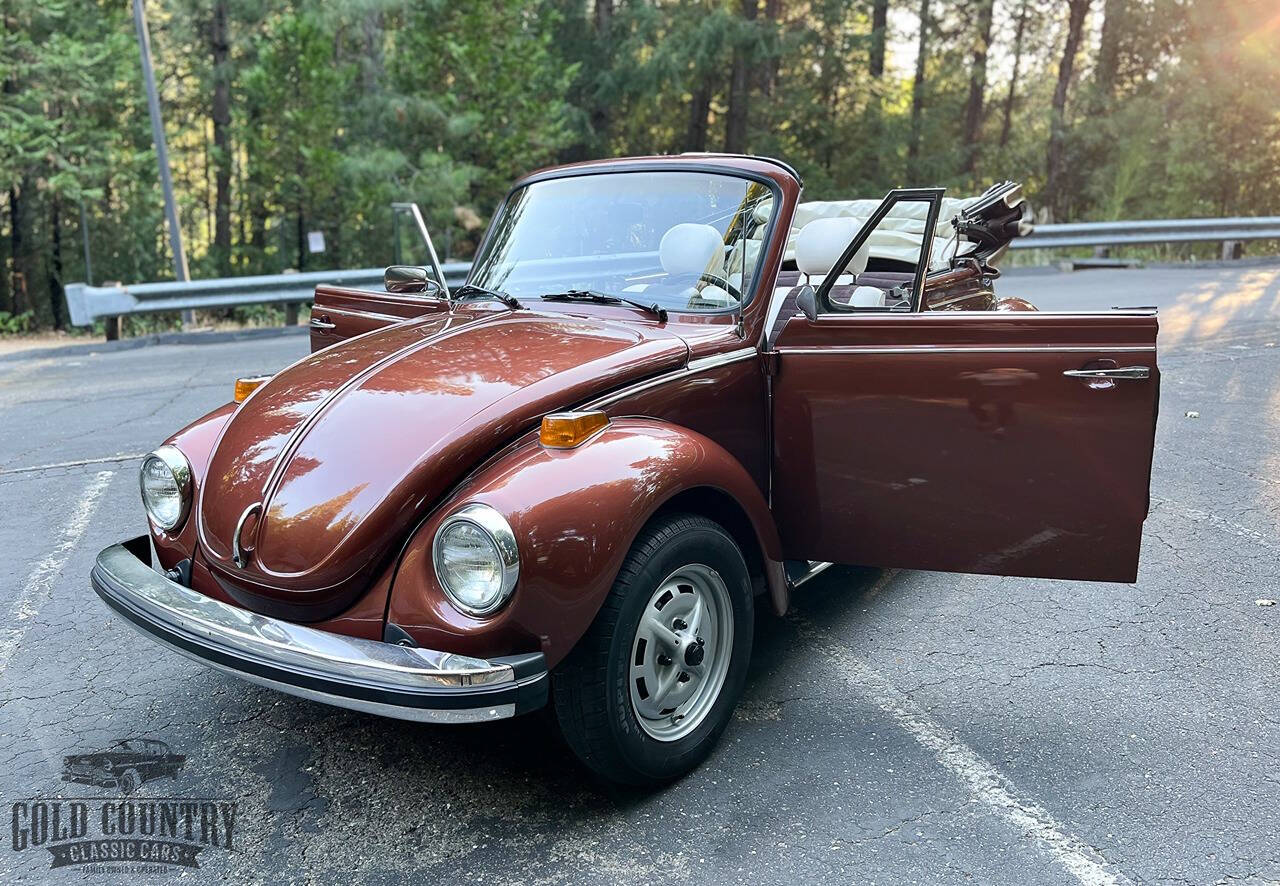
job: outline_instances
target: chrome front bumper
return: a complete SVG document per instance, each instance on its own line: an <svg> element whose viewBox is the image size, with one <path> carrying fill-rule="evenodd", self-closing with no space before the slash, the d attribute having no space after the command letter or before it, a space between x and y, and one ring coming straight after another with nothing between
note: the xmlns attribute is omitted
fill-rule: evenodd
<svg viewBox="0 0 1280 886"><path fill-rule="evenodd" d="M113 610L141 632L199 662L250 681L308 699L400 719L437 722L475 722L510 717L546 704L548 680L544 656L538 653L487 660L330 633L262 615L209 598L151 569L149 541L143 536L102 550L90 575L94 590Z"/></svg>

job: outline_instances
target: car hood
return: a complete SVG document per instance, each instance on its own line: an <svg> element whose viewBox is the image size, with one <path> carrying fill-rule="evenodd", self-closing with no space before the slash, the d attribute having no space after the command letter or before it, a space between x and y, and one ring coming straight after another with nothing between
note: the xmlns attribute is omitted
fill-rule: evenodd
<svg viewBox="0 0 1280 886"><path fill-rule="evenodd" d="M581 402L596 393L684 364L689 350L683 340L659 327L548 313L491 311L466 308L395 325L313 354L276 375L242 403L224 427L211 456L196 512L202 552L223 589L247 607L284 612L297 619L329 617L347 606L412 527L462 475L495 450L531 428L543 414ZM233 562L232 537L245 514L241 546L252 550L242 567Z"/></svg>

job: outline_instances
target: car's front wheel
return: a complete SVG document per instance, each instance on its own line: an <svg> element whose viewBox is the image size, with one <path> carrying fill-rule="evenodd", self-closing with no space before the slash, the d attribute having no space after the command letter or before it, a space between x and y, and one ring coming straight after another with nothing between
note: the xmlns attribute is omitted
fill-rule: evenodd
<svg viewBox="0 0 1280 886"><path fill-rule="evenodd" d="M557 717L569 745L592 770L611 780L634 785L658 784L688 772L707 756L727 726L743 686L752 645L753 607L749 574L739 547L721 526L699 515L671 515L658 518L645 528L630 551L595 622L553 676L552 688Z"/></svg>
<svg viewBox="0 0 1280 886"><path fill-rule="evenodd" d="M118 788L123 795L132 795L141 785L142 781L138 772L134 769L128 769L117 780Z"/></svg>

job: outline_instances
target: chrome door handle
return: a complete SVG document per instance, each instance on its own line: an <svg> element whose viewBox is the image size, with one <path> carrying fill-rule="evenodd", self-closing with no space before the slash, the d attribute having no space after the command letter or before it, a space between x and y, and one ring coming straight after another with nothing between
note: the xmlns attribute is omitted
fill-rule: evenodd
<svg viewBox="0 0 1280 886"><path fill-rule="evenodd" d="M1124 367L1101 369L1085 369L1064 371L1063 375L1067 377L1089 379L1128 379L1135 380L1148 379L1150 375L1150 368L1146 366L1130 366Z"/></svg>
<svg viewBox="0 0 1280 886"><path fill-rule="evenodd" d="M310 320L310 328L318 330L331 330L336 328L336 324L313 317Z"/></svg>

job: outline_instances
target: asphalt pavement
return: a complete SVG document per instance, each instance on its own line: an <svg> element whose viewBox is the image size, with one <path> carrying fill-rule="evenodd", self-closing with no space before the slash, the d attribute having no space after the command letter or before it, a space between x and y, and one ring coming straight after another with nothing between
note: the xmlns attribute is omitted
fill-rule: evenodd
<svg viewBox="0 0 1280 886"><path fill-rule="evenodd" d="M587 777L543 715L483 726L431 727L381 719L284 696L210 671L145 641L109 613L88 587L87 574L99 549L145 530L136 481L138 454L229 397L235 376L273 371L305 353L304 336L1 358L0 377L0 799L14 825L1 827L0 882L717 883L923 883L1060 884L1280 882L1280 605L1259 605L1280 597L1280 265L1014 274L997 288L1053 309L1160 305L1161 411L1139 582L1130 586L833 567L799 591L787 618L760 617L747 695L721 746L705 765L667 790L645 794L604 789ZM163 865L154 873L67 865L32 839L32 798L70 802L121 823L118 790L61 781L64 755L103 750L131 736L160 740L186 759L176 776L146 782L133 798L195 798L236 807L229 849L207 833L197 866Z"/></svg>

